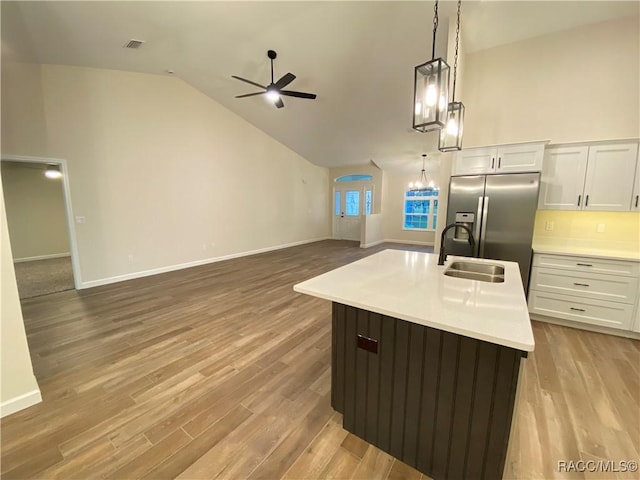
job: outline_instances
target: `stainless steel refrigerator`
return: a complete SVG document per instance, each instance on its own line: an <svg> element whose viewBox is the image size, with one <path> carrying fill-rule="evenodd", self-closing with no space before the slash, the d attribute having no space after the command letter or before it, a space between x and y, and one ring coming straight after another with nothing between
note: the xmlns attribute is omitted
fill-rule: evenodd
<svg viewBox="0 0 640 480"><path fill-rule="evenodd" d="M525 294L528 290L528 282L532 253L531 246L538 199L540 177L539 173L481 175L452 177L450 182L447 211L447 225L456 222L466 224L473 233L476 245L472 248L468 242L468 235L465 229L457 228L450 230L445 241L445 252L449 254L519 262Z"/></svg>

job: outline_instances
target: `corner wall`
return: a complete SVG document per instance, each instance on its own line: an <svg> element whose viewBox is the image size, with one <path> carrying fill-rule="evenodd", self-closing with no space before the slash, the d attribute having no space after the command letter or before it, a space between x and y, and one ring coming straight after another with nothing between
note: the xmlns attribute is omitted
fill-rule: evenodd
<svg viewBox="0 0 640 480"><path fill-rule="evenodd" d="M70 255L70 251L67 230L67 223L61 179L49 179L44 176L45 166L41 164L12 162L2 161L2 179L7 219L14 260L25 260L58 256Z"/></svg>
<svg viewBox="0 0 640 480"><path fill-rule="evenodd" d="M3 417L41 401L40 391L33 372L21 309L19 301L5 211L5 206L2 188L2 182L0 181L0 268L1 272L0 285L0 385L0 416Z"/></svg>

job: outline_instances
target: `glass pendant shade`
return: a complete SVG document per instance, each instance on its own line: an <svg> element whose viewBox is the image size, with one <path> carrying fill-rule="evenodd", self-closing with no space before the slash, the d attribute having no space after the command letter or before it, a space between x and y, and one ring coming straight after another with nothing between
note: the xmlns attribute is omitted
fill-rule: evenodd
<svg viewBox="0 0 640 480"><path fill-rule="evenodd" d="M414 105L413 128L421 132L426 132L445 128L449 101L449 87L450 67L443 59L437 58L415 67L414 92Z"/></svg>
<svg viewBox="0 0 640 480"><path fill-rule="evenodd" d="M464 118L464 112L465 108L462 102L452 102L448 104L447 119L445 126L440 132L439 145L439 150L443 152L452 151L457 151L462 149L463 128Z"/></svg>

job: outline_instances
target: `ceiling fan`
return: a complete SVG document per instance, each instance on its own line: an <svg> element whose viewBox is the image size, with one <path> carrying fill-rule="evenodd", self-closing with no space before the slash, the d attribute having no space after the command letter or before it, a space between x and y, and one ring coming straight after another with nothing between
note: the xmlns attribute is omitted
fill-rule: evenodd
<svg viewBox="0 0 640 480"><path fill-rule="evenodd" d="M277 57L277 53L272 50L268 50L267 54L271 64L271 82L268 86L264 86L252 81L234 75L231 77L239 80L264 89L266 91L239 95L234 98L241 98L266 94L268 99L272 100L277 108L282 108L284 105L281 96L288 96L309 99L316 99L316 94L286 90L282 90L297 77L291 73L288 73L281 77L278 81L274 82L273 67L273 60Z"/></svg>

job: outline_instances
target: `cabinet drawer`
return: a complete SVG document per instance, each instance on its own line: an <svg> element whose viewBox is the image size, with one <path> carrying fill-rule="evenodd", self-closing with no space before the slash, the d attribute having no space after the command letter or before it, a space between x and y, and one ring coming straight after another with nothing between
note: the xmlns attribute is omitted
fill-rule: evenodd
<svg viewBox="0 0 640 480"><path fill-rule="evenodd" d="M533 266L549 268L554 268L579 272L587 272L629 276L638 276L640 269L640 263L627 261L602 259L590 257L569 256L548 254L534 254Z"/></svg>
<svg viewBox="0 0 640 480"><path fill-rule="evenodd" d="M634 277L593 273L585 273L566 270L533 267L531 273L531 288L535 290L561 294L565 294L601 300L634 304L638 289L638 279Z"/></svg>
<svg viewBox="0 0 640 480"><path fill-rule="evenodd" d="M529 312L542 315L613 328L629 330L632 322L634 306L629 304L610 302L545 292L530 290L528 303Z"/></svg>

